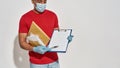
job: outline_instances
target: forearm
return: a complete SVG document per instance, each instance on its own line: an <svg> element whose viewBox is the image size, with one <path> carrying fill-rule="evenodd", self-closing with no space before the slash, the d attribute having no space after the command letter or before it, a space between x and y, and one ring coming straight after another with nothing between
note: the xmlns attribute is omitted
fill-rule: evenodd
<svg viewBox="0 0 120 68"><path fill-rule="evenodd" d="M26 42L27 33L19 33L19 39L20 47L26 50L32 51L33 49L33 47L29 44Z"/></svg>
<svg viewBox="0 0 120 68"><path fill-rule="evenodd" d="M21 48L26 50L33 51L33 47L29 44L26 42L20 42L20 46Z"/></svg>

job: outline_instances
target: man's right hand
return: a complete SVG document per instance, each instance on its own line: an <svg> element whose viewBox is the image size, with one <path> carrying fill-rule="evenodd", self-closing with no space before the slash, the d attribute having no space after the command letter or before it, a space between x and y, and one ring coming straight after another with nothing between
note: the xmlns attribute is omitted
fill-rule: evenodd
<svg viewBox="0 0 120 68"><path fill-rule="evenodd" d="M46 53L46 52L51 50L51 49L45 46L41 45L40 46L34 47L33 46L33 51L39 53L39 54L43 54Z"/></svg>

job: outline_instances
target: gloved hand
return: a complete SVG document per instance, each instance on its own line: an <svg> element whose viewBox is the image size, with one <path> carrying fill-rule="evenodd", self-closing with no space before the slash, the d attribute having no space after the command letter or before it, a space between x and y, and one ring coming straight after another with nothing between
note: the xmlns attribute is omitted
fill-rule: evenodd
<svg viewBox="0 0 120 68"><path fill-rule="evenodd" d="M68 44L73 40L71 39L75 36L72 35L69 35L67 38L68 40Z"/></svg>
<svg viewBox="0 0 120 68"><path fill-rule="evenodd" d="M41 45L40 46L34 47L33 46L33 51L39 53L39 54L43 54L46 53L46 52L51 50L51 49L45 46Z"/></svg>

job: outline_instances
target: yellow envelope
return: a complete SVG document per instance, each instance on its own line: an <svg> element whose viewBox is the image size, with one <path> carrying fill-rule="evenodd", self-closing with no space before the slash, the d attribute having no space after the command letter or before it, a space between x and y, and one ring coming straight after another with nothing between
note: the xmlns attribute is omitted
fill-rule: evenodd
<svg viewBox="0 0 120 68"><path fill-rule="evenodd" d="M50 40L49 36L37 25L33 20L29 30L28 35L28 37L31 33L35 35L38 35L40 40L46 45L47 45ZM37 41L29 41L29 44L31 44L31 46L35 46L40 45Z"/></svg>

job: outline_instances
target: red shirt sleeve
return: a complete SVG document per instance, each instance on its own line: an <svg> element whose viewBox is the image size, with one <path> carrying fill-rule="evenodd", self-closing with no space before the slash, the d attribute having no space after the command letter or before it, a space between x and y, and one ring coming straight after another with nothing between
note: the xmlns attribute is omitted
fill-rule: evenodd
<svg viewBox="0 0 120 68"><path fill-rule="evenodd" d="M59 28L58 19L56 15L55 16L55 21L54 28Z"/></svg>
<svg viewBox="0 0 120 68"><path fill-rule="evenodd" d="M25 21L25 17L22 16L19 23L19 33L28 33L28 29L27 25Z"/></svg>

